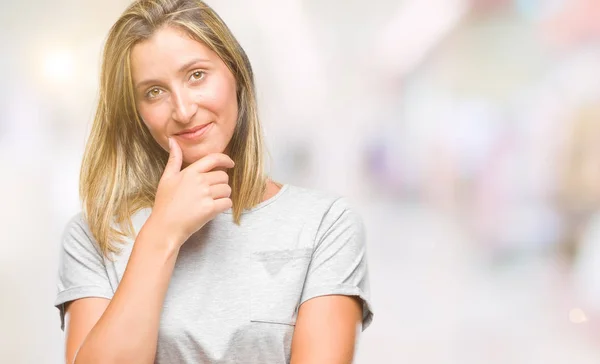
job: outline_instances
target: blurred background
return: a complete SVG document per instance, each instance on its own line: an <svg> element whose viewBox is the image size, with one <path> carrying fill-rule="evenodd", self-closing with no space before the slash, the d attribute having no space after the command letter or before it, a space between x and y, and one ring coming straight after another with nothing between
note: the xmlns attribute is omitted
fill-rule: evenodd
<svg viewBox="0 0 600 364"><path fill-rule="evenodd" d="M279 181L348 195L366 220L375 321L361 338L357 363L489 364L562 363L600 363L600 0L339 0L207 0L224 19L245 48L255 68L272 176ZM68 218L80 210L77 190L79 165L96 103L101 48L110 26L130 2L126 0L80 1L2 0L0 7L0 81L0 186L2 206L0 213L0 363L62 363L63 338L53 301L60 234Z"/></svg>

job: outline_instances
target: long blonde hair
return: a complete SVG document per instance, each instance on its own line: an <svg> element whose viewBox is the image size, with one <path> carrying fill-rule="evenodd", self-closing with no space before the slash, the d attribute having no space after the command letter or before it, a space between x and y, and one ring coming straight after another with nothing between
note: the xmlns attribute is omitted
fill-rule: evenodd
<svg viewBox="0 0 600 364"><path fill-rule="evenodd" d="M136 211L153 206L158 183L168 159L168 153L155 141L142 121L136 109L131 73L130 52L134 45L149 38L156 30L164 26L178 27L214 51L225 63L236 79L238 104L238 118L234 133L227 149L236 166L228 172L232 189L233 215L234 222L239 225L243 211L261 202L266 186L266 178L263 159L263 137L258 115L253 73L248 57L227 26L210 7L200 0L139 0L130 5L110 30L103 53L99 99L97 110L83 159L80 177L80 193L84 215L94 237L105 255L120 252L118 244L135 234L131 218Z"/></svg>

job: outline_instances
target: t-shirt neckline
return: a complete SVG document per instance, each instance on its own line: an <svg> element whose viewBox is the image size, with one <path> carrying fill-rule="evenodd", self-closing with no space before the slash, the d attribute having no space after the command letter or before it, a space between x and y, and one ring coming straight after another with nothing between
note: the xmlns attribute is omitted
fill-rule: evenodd
<svg viewBox="0 0 600 364"><path fill-rule="evenodd" d="M284 183L278 192L274 195L268 199L263 201L249 209L243 211L242 214L244 214L256 211L266 206L271 204L281 197L289 188L289 184ZM228 214L232 214L233 212L232 208L228 209L222 213Z"/></svg>

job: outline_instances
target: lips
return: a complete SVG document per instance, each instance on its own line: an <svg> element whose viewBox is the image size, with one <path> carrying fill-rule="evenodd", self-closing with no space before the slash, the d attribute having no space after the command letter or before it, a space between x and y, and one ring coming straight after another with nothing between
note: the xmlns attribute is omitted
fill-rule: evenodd
<svg viewBox="0 0 600 364"><path fill-rule="evenodd" d="M183 142L199 142L211 129L214 123L210 122L202 125L187 129L176 134L174 136Z"/></svg>
<svg viewBox="0 0 600 364"><path fill-rule="evenodd" d="M202 125L201 125L188 129L187 129L176 134L177 135L193 134L194 133L211 123L207 123Z"/></svg>

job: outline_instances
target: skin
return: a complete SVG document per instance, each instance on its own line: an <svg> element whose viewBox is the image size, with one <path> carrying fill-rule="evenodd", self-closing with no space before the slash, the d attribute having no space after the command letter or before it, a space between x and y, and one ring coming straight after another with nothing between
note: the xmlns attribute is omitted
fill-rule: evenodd
<svg viewBox="0 0 600 364"><path fill-rule="evenodd" d="M138 110L144 122L157 142L171 154L160 182L151 215L138 234L122 280L112 299L86 298L75 300L66 306L66 358L68 363L154 363L160 315L168 285L180 247L189 237L217 215L232 206L226 169L234 167L234 163L225 153L237 120L236 82L230 71L216 54L178 29L166 27L159 30L149 39L134 46L131 56L132 70ZM324 296L309 300L300 307L292 343L292 363L352 363L357 330L361 317L361 307L355 298L343 296ZM191 141L181 136L182 131L207 123L213 123L201 138ZM268 180L264 200L274 196L281 186Z"/></svg>
<svg viewBox="0 0 600 364"><path fill-rule="evenodd" d="M132 70L138 110L144 122L155 139L165 150L169 150L168 137L174 138L182 149L184 165L190 164L211 153L223 153L232 137L238 116L238 105L236 95L236 80L223 61L212 50L187 36L183 31L168 27L160 30L148 41L140 43L133 48L131 56ZM177 135L181 131L208 123L214 123L201 141L189 141Z"/></svg>

